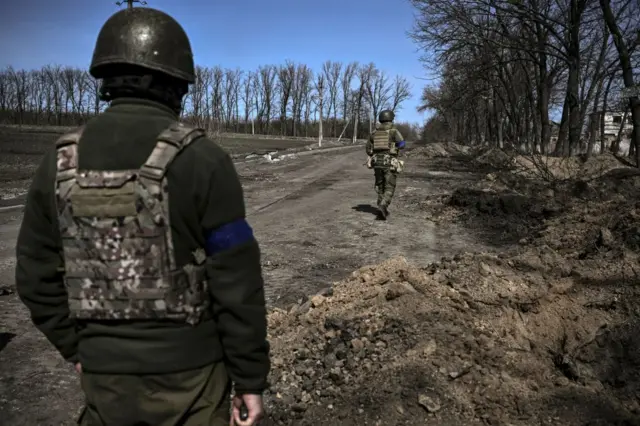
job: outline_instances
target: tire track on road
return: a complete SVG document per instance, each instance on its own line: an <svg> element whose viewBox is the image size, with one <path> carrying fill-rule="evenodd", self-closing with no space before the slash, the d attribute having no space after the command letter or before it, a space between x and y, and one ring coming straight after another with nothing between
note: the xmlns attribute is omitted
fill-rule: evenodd
<svg viewBox="0 0 640 426"><path fill-rule="evenodd" d="M345 175L350 171L355 171L360 165L357 160L356 152L351 152L337 158L333 157L327 158L326 162L312 172L291 180L294 182L299 181L303 182L301 186L282 195L271 201L254 208L246 217L251 217L268 211L272 208L276 206L280 209L280 205L289 201L301 201L306 198L309 198L323 191L329 190L335 184L345 180Z"/></svg>

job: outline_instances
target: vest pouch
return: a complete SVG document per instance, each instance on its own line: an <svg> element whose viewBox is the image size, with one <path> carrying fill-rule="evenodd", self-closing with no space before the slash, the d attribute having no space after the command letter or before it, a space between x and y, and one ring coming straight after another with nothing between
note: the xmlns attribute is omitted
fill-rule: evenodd
<svg viewBox="0 0 640 426"><path fill-rule="evenodd" d="M171 280L172 281L170 293L166 295L168 304L167 309L167 317L183 320L190 324L194 325L200 322L204 318L208 317L207 313L209 306L208 301L209 297L208 284L205 264L200 265L192 264L187 264L183 268L172 273Z"/></svg>
<svg viewBox="0 0 640 426"><path fill-rule="evenodd" d="M379 168L388 169L391 165L391 156L386 153L382 153L384 154L374 154L374 158L373 162L374 168Z"/></svg>
<svg viewBox="0 0 640 426"><path fill-rule="evenodd" d="M137 212L136 207L136 202L135 183L130 181L118 188L108 187L96 188L88 187L82 187L77 184L72 187L69 194L69 199L71 206L73 217L101 217L105 218L128 217L136 216Z"/></svg>
<svg viewBox="0 0 640 426"><path fill-rule="evenodd" d="M400 160L399 159L395 157L391 157L390 162L390 170L397 173L401 173L404 169L404 161Z"/></svg>

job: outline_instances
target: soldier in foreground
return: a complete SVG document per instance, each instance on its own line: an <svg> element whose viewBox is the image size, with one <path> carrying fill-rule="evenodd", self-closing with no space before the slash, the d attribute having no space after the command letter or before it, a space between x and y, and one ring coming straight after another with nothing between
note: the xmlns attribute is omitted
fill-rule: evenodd
<svg viewBox="0 0 640 426"><path fill-rule="evenodd" d="M394 127L393 122L395 116L393 111L389 110L382 110L379 115L379 124L376 125L376 129L370 136L366 146L366 152L369 157L368 162L368 167L374 169L375 181L375 188L377 195L377 203L380 219L386 220L389 214L388 208L391 203L395 190L398 173L402 171L402 163L398 158L399 150L405 148L405 142L400 132Z"/></svg>
<svg viewBox="0 0 640 426"><path fill-rule="evenodd" d="M199 129L178 124L183 98L194 79L194 64L189 40L182 27L167 14L150 8L131 8L112 15L99 33L90 70L91 75L102 80L101 98L112 105L82 128L61 137L44 157L30 188L17 244L16 286L21 299L30 311L33 322L80 375L87 402L78 424L92 426L173 425L256 425L264 415L262 397L269 369L269 347L266 337L266 314L259 246L246 219L243 192L231 158ZM229 414L232 381L235 387L232 421ZM244 404L249 418L239 415Z"/></svg>

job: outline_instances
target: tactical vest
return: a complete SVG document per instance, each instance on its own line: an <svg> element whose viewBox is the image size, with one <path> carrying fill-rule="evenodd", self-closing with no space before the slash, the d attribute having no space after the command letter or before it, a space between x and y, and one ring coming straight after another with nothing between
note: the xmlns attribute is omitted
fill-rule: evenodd
<svg viewBox="0 0 640 426"><path fill-rule="evenodd" d="M383 153L387 153L393 155L397 155L398 151L393 140L392 141L391 129L377 129L373 134L373 152L377 154Z"/></svg>
<svg viewBox="0 0 640 426"><path fill-rule="evenodd" d="M169 199L166 171L173 159L193 141L205 135L203 130L176 124L161 133L150 156L139 170L112 171L78 170L78 145L83 129L62 136L56 143L57 159L56 196L64 259L65 280L71 317L86 320L136 320L167 319L196 324L208 310L209 302L204 264L206 257L203 250L199 249L194 254L194 262L177 269L170 226Z"/></svg>
<svg viewBox="0 0 640 426"><path fill-rule="evenodd" d="M390 130L386 129L377 129L373 135L373 152L387 151L391 150L390 149Z"/></svg>

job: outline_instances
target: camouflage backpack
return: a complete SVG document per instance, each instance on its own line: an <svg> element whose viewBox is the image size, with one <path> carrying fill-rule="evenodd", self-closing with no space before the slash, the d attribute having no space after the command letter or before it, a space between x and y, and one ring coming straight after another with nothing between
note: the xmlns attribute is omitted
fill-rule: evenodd
<svg viewBox="0 0 640 426"><path fill-rule="evenodd" d="M204 263L206 257L203 250L196 250L193 263L177 269L174 253L170 224L168 187L166 177L166 169L179 152L204 134L203 130L176 124L159 134L156 146L140 170L108 171L78 170L78 145L83 129L62 136L56 143L57 159L56 196L65 265L65 285L68 293L70 313L73 318L92 320L131 320L170 319L195 324L199 322L209 305Z"/></svg>

